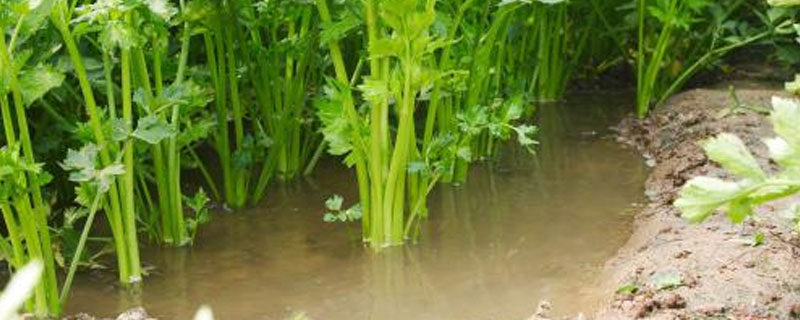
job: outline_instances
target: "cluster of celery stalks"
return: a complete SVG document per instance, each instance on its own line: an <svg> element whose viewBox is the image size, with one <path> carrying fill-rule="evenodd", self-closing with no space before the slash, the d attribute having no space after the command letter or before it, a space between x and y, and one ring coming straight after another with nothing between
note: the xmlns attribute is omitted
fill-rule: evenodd
<svg viewBox="0 0 800 320"><path fill-rule="evenodd" d="M5 227L0 250L13 270L33 260L42 260L45 272L26 308L39 316L57 316L63 310L76 268L94 261L89 249L103 245L102 238L91 237L97 212L104 214L121 284L141 282L140 237L169 246L191 245L199 226L210 219L207 203L212 200L235 209L261 202L272 180L290 181L311 173L326 150L354 169L359 188L357 205L343 210L341 198L329 202L328 221L361 221L364 242L377 249L417 238L428 213L425 199L437 183L464 183L471 163L496 156L502 141L512 138L528 150L533 150L535 127L524 123L533 113L534 103L561 99L573 75L593 76L616 65L631 65L636 71L639 115L681 87L695 73L730 50L768 38L773 28L739 28L745 1L659 0L572 1L544 0L344 0L8 0L0 3L0 100L4 132L0 154L0 205ZM60 286L56 263L68 270ZM202 179L189 184L181 181L187 174Z"/></svg>

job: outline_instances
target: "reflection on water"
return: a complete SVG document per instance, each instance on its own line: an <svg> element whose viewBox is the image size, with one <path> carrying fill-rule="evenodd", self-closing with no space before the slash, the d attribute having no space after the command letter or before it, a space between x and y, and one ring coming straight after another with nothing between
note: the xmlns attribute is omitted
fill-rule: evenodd
<svg viewBox="0 0 800 320"><path fill-rule="evenodd" d="M474 167L467 184L460 187L444 186L436 189L429 202L431 220L425 227L422 244L395 248L376 253L359 245L356 226L333 225L322 222L323 201L334 192L354 200L356 188L350 173L334 162L321 167L313 181L275 187L264 205L244 212L216 215L214 222L203 229L195 247L183 250L146 248L142 252L147 264L155 266L137 298L122 294L115 288L113 274L79 275L68 310L109 316L133 304L142 303L152 314L163 319L189 319L199 304L210 304L221 319L283 319L301 310L314 319L517 319L531 315L541 299L552 302L556 314L592 313L601 298L596 277L603 262L621 246L629 234L631 204L639 200L646 172L639 158L610 140L607 128L625 112L617 106L627 95L596 94L576 97L566 105L546 105L539 108L542 147L536 158L511 145L496 165Z"/></svg>

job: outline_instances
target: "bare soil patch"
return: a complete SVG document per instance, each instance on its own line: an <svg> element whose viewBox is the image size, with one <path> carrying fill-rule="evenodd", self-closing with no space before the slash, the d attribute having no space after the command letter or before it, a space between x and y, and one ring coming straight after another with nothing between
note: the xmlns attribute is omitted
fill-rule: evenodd
<svg viewBox="0 0 800 320"><path fill-rule="evenodd" d="M596 319L790 319L800 317L800 238L793 230L791 223L784 213L789 204L800 201L797 197L758 208L754 219L742 225L732 225L721 214L700 225L693 225L682 219L672 204L681 186L690 178L699 175L726 176L725 172L705 157L697 142L723 132L734 133L747 143L765 168L774 169L761 138L772 136L771 126L763 115L751 110L732 113L726 111L732 104L726 84L717 89L695 89L675 96L646 120L627 119L618 126L619 141L639 150L653 168L645 187L648 202L636 216L633 233L626 245L605 266L608 291L612 293L621 287L638 288L634 294L616 293ZM786 94L770 85L736 84L741 103L768 107L772 96ZM764 244L752 245L757 234L764 234Z"/></svg>

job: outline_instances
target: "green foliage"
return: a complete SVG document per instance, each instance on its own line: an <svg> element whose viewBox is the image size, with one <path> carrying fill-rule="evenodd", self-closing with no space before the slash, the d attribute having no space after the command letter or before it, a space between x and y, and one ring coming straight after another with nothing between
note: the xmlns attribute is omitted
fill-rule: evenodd
<svg viewBox="0 0 800 320"><path fill-rule="evenodd" d="M68 150L67 157L61 165L64 170L70 171L69 179L74 182L90 184L96 192L103 193L108 192L116 176L119 176L125 173L124 165L118 163L101 168L98 167L100 163L98 159L98 155L99 151L97 145L90 144L83 147L78 151L72 149ZM85 204L89 202L86 201L78 201ZM85 199L90 199L94 197L89 197Z"/></svg>
<svg viewBox="0 0 800 320"><path fill-rule="evenodd" d="M322 124L321 132L324 136L328 146L329 153L336 155L345 155L352 151L353 147L351 139L352 135L361 135L361 132L365 130L360 122L354 122L343 116L345 112L344 106L352 100L352 93L348 86L335 79L329 78L326 85L323 89L324 95L315 101L315 105L317 109L317 114ZM375 90L368 87L364 87L366 97L374 94Z"/></svg>
<svg viewBox="0 0 800 320"><path fill-rule="evenodd" d="M637 78L637 112L641 118L646 116L652 106L660 104L685 85L688 80L699 71L712 65L726 54L736 49L763 41L773 34L773 29L784 21L769 21L764 19L758 24L747 21L762 17L758 7L745 6L746 1L736 0L717 1L697 0L662 0L652 1L636 0L636 25L638 29L636 60Z"/></svg>
<svg viewBox="0 0 800 320"><path fill-rule="evenodd" d="M184 201L189 209L194 212L194 216L186 219L186 226L189 237L193 242L195 238L200 226L211 221L211 214L208 207L208 203L210 200L203 189L201 188L191 197L184 196Z"/></svg>
<svg viewBox="0 0 800 320"><path fill-rule="evenodd" d="M46 93L55 88L61 86L65 78L65 76L54 68L49 66L40 65L34 68L23 70L19 76L20 87L22 88L22 94L25 105L30 105L35 101L43 97Z"/></svg>
<svg viewBox="0 0 800 320"><path fill-rule="evenodd" d="M682 212L683 217L693 222L702 222L714 213L718 208L723 208L732 222L739 223L752 215L752 211L755 206L780 198L788 196L800 191L800 150L800 132L796 125L800 119L800 106L796 101L782 98L774 97L772 103L773 111L770 117L774 130L778 136L764 141L768 148L771 159L781 167L781 171L773 175L766 174L740 139L730 134L722 134L701 144L710 159L718 163L739 180L728 181L712 177L696 177L685 183L674 205Z"/></svg>
<svg viewBox="0 0 800 320"><path fill-rule="evenodd" d="M28 176L30 175L35 177L43 174L42 168L43 164L30 164L20 155L20 147L18 144L13 146L5 146L0 149L0 201L5 202L11 201L12 197L22 195L26 193L28 187Z"/></svg>
<svg viewBox="0 0 800 320"><path fill-rule="evenodd" d="M274 177L290 180L312 172L325 149L355 170L359 186L358 204L346 209L340 196L326 201L325 221L361 222L364 239L377 248L416 238L428 213L427 196L439 182L465 183L470 164L497 156L504 141L514 140L533 154L537 128L528 122L538 101L561 99L575 77L592 78L621 64L638 62L639 110L642 114L682 87L696 73L716 65L730 50L770 39L785 60L799 55L792 39L771 39L797 32L789 22L796 10L780 7L762 12L760 5L740 0L569 1L557 0L376 0L354 1L300 0L90 0L0 0L0 95L5 145L0 153L0 203L6 228L0 247L14 270L27 260L41 259L46 270L28 310L40 316L57 316L76 268L96 258L85 247L96 212L104 213L113 241L100 252L115 251L121 283L139 282L142 273L138 255L139 233L155 242L177 246L191 244L202 224L210 221L209 197L234 209L261 201ZM774 177L764 172L740 140L727 134L704 142L710 158L721 163L741 181L699 178L687 185L682 207L689 219L701 220L723 207L735 222L746 218L755 205L797 189L796 185L770 185L793 182L800 171L795 110L777 107L772 119L780 138L767 140L773 159L784 171ZM185 194L182 178L189 172L202 174L202 188L194 195ZM63 265L71 258L67 283L58 296L53 258ZM63 157L62 171L47 172ZM796 5L794 1L773 0L773 5ZM786 84L791 92L800 88L797 81Z"/></svg>
<svg viewBox="0 0 800 320"><path fill-rule="evenodd" d="M765 244L765 235L762 233L758 233L754 235L750 243L750 246L753 247L757 247L762 245Z"/></svg>
<svg viewBox="0 0 800 320"><path fill-rule="evenodd" d="M169 126L165 120L154 115L148 115L138 120L138 125L131 135L136 138L146 142L149 144L154 145L158 144L166 139L174 137L176 134L173 127Z"/></svg>
<svg viewBox="0 0 800 320"><path fill-rule="evenodd" d="M638 292L640 288L636 285L632 284L627 284L629 285L624 285L619 287L616 292L616 293L626 295L632 295Z"/></svg>
<svg viewBox="0 0 800 320"><path fill-rule="evenodd" d="M362 211L361 206L357 204L349 208L343 209L343 203L344 199L340 195L335 195L325 201L325 206L329 211L324 214L323 220L330 223L335 222L354 222L360 220L362 217Z"/></svg>

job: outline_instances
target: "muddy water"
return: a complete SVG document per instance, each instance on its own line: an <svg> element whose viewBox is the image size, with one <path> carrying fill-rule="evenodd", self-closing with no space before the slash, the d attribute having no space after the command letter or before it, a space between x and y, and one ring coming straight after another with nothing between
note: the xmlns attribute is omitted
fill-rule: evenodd
<svg viewBox="0 0 800 320"><path fill-rule="evenodd" d="M82 274L77 280L68 311L110 316L140 302L154 315L164 319L188 319L200 304L210 304L221 319L284 319L300 311L315 319L521 319L533 313L539 300L551 301L556 315L591 313L599 303L602 292L597 288L599 268L623 243L630 231L632 204L639 201L646 172L639 157L615 144L606 127L618 121L625 110L618 108L629 96L622 94L580 95L567 104L540 106L541 150L534 158L513 147L506 148L501 159L492 166L475 167L466 186L437 188L429 202L432 218L425 227L422 243L375 253L359 245L356 226L333 225L322 222L322 201L335 192L352 201L356 184L350 174L335 163L322 166L313 179L289 186L276 186L263 206L242 212L215 215L213 223L203 228L195 246L184 250L144 248L144 263L153 267L139 295L122 294L114 285L113 275L106 273Z"/></svg>

